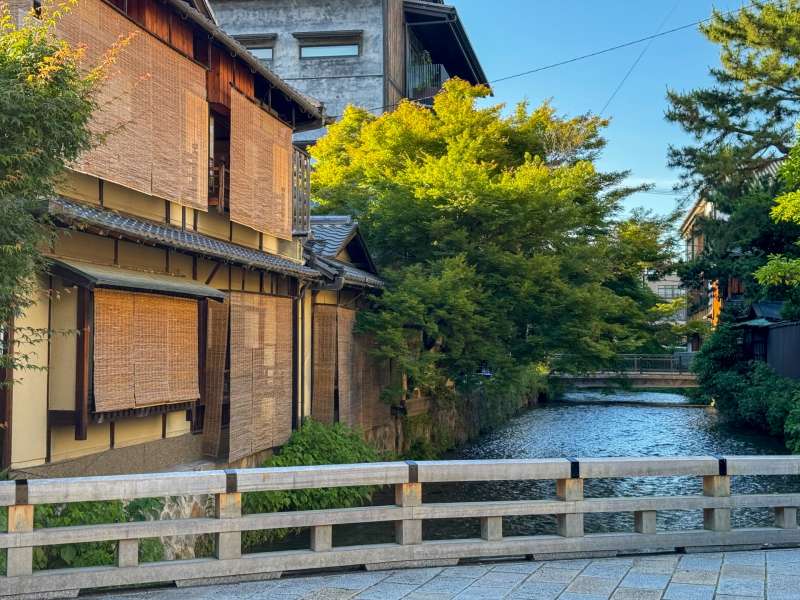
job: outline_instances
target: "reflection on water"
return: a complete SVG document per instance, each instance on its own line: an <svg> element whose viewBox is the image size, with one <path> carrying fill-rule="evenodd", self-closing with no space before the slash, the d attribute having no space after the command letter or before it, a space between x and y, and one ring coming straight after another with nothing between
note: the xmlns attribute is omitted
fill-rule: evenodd
<svg viewBox="0 0 800 600"><path fill-rule="evenodd" d="M591 403L626 403L668 405L683 405L692 404L692 400L685 395L672 392L638 391L577 390L565 393L563 399L566 402Z"/></svg>
<svg viewBox="0 0 800 600"><path fill-rule="evenodd" d="M733 430L721 423L716 409L681 405L687 398L678 395L647 392L623 392L599 395L605 403L584 403L591 393L581 392L564 402L550 403L530 410L499 429L444 457L452 459L505 459L567 457L708 455L713 454L779 454L787 452L779 440L756 433ZM550 480L423 485L424 502L542 499L555 497L555 483ZM685 495L702 493L701 479L689 477L586 480L585 488L586 497L665 495ZM800 490L800 477L733 477L732 490L734 494L774 493ZM335 545L386 542L393 541L392 523L333 528ZM479 537L479 522L475 520L425 521L423 533L426 539ZM505 535L555 534L555 517L505 517L504 530ZM633 514L592 514L585 517L586 532L633 531ZM702 528L702 511L658 512L658 529ZM768 510L736 509L732 517L734 527L771 525L772 514ZM375 504L393 504L389 491L376 495ZM614 405L614 399L625 404ZM641 404L631 405L637 399Z"/></svg>

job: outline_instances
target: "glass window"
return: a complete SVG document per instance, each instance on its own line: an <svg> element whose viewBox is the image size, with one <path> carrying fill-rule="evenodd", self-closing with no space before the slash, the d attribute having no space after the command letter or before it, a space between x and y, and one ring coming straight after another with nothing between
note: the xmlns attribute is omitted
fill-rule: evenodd
<svg viewBox="0 0 800 600"><path fill-rule="evenodd" d="M273 58L273 47L248 47L249 51L258 59L264 61L271 61Z"/></svg>
<svg viewBox="0 0 800 600"><path fill-rule="evenodd" d="M301 58L347 57L359 56L359 44L329 44L327 45L309 45L300 47L300 54Z"/></svg>

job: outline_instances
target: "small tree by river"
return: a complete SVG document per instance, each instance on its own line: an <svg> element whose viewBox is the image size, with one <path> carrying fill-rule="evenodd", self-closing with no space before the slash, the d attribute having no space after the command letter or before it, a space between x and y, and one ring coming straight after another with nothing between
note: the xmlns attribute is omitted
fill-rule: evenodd
<svg viewBox="0 0 800 600"><path fill-rule="evenodd" d="M601 172L595 164L605 144L602 132L608 121L596 116L561 117L548 102L532 110L523 102L506 115L502 105L482 106L490 91L453 78L434 99L433 110L406 100L394 111L378 117L352 106L311 151L317 162L311 183L319 212L352 214L358 219L389 288L374 300L374 309L361 313L359 327L374 334L381 354L407 375L405 391L417 388L446 394L452 381L460 392L481 389L482 405L496 415L499 403L536 385L530 365L545 363L555 354L570 354L576 366L599 366L620 352L659 351L668 326L659 324L658 299L642 282L645 270L655 275L667 269L673 254L667 230L670 221L642 212L624 215L621 202L631 190L622 186L627 172ZM512 397L507 409L518 406Z"/></svg>

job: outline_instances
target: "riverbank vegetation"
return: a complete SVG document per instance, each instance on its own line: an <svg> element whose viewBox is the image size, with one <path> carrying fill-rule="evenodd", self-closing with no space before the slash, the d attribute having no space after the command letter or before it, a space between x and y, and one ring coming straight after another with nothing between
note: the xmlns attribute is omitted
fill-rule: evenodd
<svg viewBox="0 0 800 600"><path fill-rule="evenodd" d="M784 437L789 449L800 452L800 387L795 381L779 376L768 365L742 353L743 330L733 325L752 303L767 300L784 302L783 318L796 319L800 314L800 246L796 243L800 237L800 157L792 147L796 140L794 126L800 114L799 62L800 52L795 41L800 33L799 0L755 1L746 8L728 13L718 12L700 30L720 48L721 63L711 70L712 86L685 92L670 91L667 117L693 136L693 143L670 150L670 165L682 169L683 181L726 218L699 218L698 227L703 236L703 250L678 269L684 285L700 303L707 302L707 281L717 281L722 298L726 297L728 281L736 281L741 301L724 306L720 326L708 337L694 364L703 396L714 401L722 414L734 423Z"/></svg>
<svg viewBox="0 0 800 600"><path fill-rule="evenodd" d="M538 393L537 365L549 365L555 355L569 356L562 368L598 367L612 360L618 352L660 351L665 328L656 309L660 300L644 285L642 273L662 273L674 256L667 230L670 221L644 212L623 215L621 201L632 191L622 185L627 173L598 171L596 162L606 142L601 135L608 121L596 116L561 117L549 103L531 110L524 102L507 114L502 105L483 106L490 91L453 78L433 101L433 110L405 100L393 112L378 116L352 106L310 151L317 162L311 182L318 212L352 214L359 222L388 287L372 299L372 309L360 312L358 327L376 338L379 352L405 376L387 394L387 401L400 404L409 394L454 395L456 403L478 394L482 428L500 422L518 410L524 396Z"/></svg>

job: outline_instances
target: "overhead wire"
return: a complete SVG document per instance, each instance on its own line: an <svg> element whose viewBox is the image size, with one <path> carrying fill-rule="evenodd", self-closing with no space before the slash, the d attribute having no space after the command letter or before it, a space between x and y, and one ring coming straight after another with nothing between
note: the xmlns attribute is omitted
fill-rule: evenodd
<svg viewBox="0 0 800 600"><path fill-rule="evenodd" d="M507 81L563 66L643 43L681 31L696 27L712 20L713 16L679 26L660 32L612 46L564 60L537 67L524 71L495 79L487 82L490 85ZM740 12L756 5L752 3L741 7L720 13L721 17ZM400 104L396 102L391 104L365 109L369 112L393 108ZM429 96L413 99L417 101L432 100L436 94ZM343 115L335 115L330 119L338 119Z"/></svg>
<svg viewBox="0 0 800 600"><path fill-rule="evenodd" d="M611 103L627 81L640 62L652 45L656 38L651 38L638 55L609 97L598 114L602 116ZM659 34L666 24L675 12L680 4L681 0L676 0L674 5L661 22L654 33Z"/></svg>

